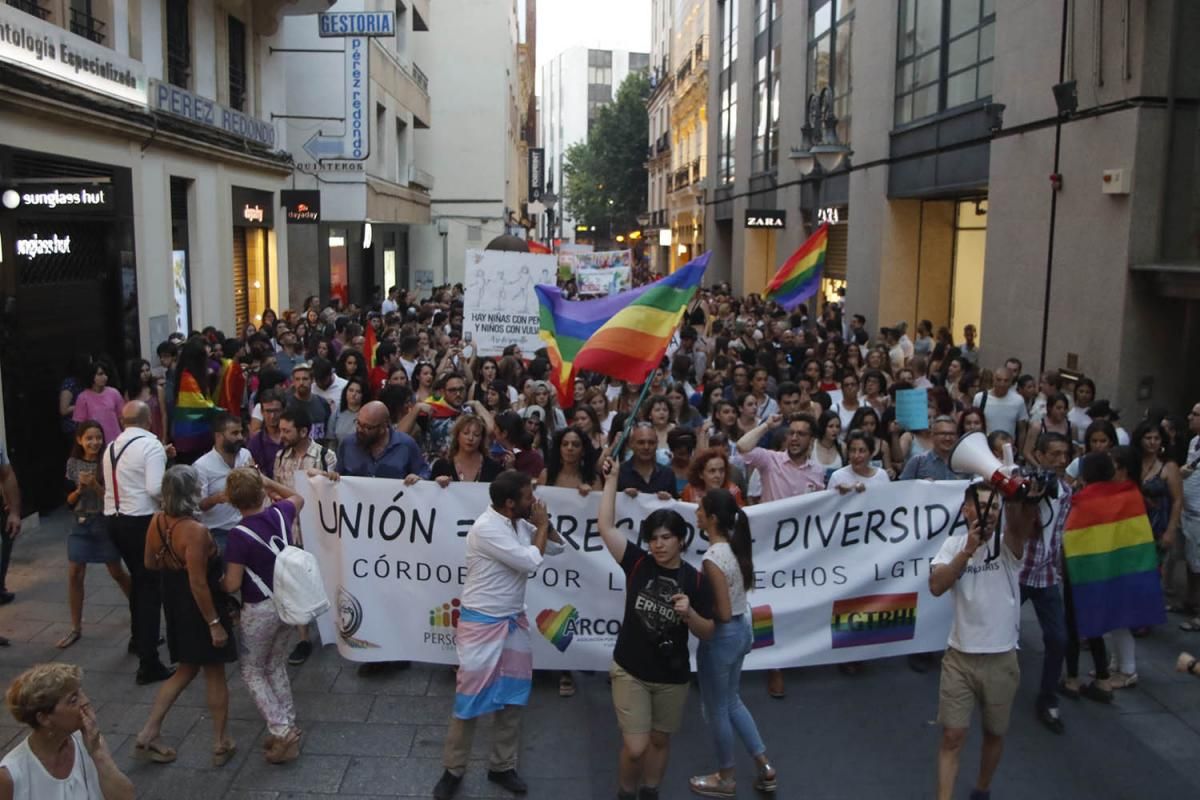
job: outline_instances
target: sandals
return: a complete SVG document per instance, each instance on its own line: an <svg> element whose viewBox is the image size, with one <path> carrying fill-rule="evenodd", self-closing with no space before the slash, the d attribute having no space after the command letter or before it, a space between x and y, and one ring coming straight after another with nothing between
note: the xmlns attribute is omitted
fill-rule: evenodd
<svg viewBox="0 0 1200 800"><path fill-rule="evenodd" d="M57 649L64 649L68 648L80 640L81 636L81 630L77 629L73 629L56 644Z"/></svg>
<svg viewBox="0 0 1200 800"><path fill-rule="evenodd" d="M695 776L689 779L689 785L693 793L708 797L737 798L736 785L734 781L724 779L718 774Z"/></svg>
<svg viewBox="0 0 1200 800"><path fill-rule="evenodd" d="M1181 631L1196 633L1200 631L1200 616L1197 616L1187 622L1183 623L1178 626Z"/></svg>
<svg viewBox="0 0 1200 800"><path fill-rule="evenodd" d="M565 672L560 675L559 684L559 697L573 697L576 692L576 686L572 676L569 672Z"/></svg>
<svg viewBox="0 0 1200 800"><path fill-rule="evenodd" d="M135 758L161 764L171 763L176 760L177 754L174 749L164 745L159 739L155 739L147 743L135 742L134 754Z"/></svg>
<svg viewBox="0 0 1200 800"><path fill-rule="evenodd" d="M273 737L275 741L272 746L265 754L265 759L272 764L283 764L295 760L300 754L301 731L297 728L292 728L286 735L279 737Z"/></svg>
<svg viewBox="0 0 1200 800"><path fill-rule="evenodd" d="M1132 673L1125 673L1120 671L1116 671L1111 674L1110 683L1114 691L1120 689L1135 688L1138 683L1138 676L1136 672Z"/></svg>
<svg viewBox="0 0 1200 800"><path fill-rule="evenodd" d="M213 749L212 764L215 768L223 766L231 760L236 752L236 743L232 740L227 740L221 745Z"/></svg>

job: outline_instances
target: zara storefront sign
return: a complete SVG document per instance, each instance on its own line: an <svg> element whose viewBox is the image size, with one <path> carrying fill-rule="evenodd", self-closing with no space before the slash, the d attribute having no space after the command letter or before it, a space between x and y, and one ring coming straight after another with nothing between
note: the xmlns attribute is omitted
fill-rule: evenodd
<svg viewBox="0 0 1200 800"><path fill-rule="evenodd" d="M144 108L147 104L147 75L143 64L49 22L44 21L9 4L0 4L0 61L5 61L59 80Z"/></svg>
<svg viewBox="0 0 1200 800"><path fill-rule="evenodd" d="M748 209L745 213L745 228L782 229L786 227L786 210L766 210Z"/></svg>
<svg viewBox="0 0 1200 800"><path fill-rule="evenodd" d="M176 86L152 80L150 90L150 106L154 111L185 119L273 149L276 143L276 132L273 124L253 117Z"/></svg>

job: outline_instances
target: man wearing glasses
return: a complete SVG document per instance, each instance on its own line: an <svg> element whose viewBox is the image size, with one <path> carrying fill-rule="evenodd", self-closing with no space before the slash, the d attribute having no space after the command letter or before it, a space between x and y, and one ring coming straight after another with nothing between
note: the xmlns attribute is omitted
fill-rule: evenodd
<svg viewBox="0 0 1200 800"><path fill-rule="evenodd" d="M783 422L782 414L774 414L764 422L748 432L737 443L738 450L742 455L747 469L757 469L762 482L762 501L766 502L800 495L825 489L825 468L811 459L815 423L812 417L800 412L788 416L782 450L768 450L758 446L760 441L768 431L779 427ZM770 670L768 674L768 690L771 697L781 700L785 695L784 681L781 670Z"/></svg>
<svg viewBox="0 0 1200 800"><path fill-rule="evenodd" d="M933 446L931 450L908 460L898 480L958 480L970 477L955 472L950 468L949 459L958 438L956 421L951 416L943 415L934 418L930 424L930 431Z"/></svg>
<svg viewBox="0 0 1200 800"><path fill-rule="evenodd" d="M482 420L489 435L494 431L494 421L492 416L479 400L466 401L466 382L463 376L455 372L441 377L441 399L455 412L451 415L437 416L430 420L428 439L428 452L431 458L444 457L448 454L450 431L459 414L464 412L477 414ZM422 405L422 411L427 409Z"/></svg>

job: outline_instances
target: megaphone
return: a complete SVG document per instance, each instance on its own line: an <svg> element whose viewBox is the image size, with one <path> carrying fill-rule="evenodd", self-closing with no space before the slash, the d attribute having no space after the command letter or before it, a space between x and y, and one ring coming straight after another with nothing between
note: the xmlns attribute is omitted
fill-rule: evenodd
<svg viewBox="0 0 1200 800"><path fill-rule="evenodd" d="M959 473L978 475L1009 499L1023 498L1029 491L1028 481L1019 472L1015 465L1003 463L993 454L988 444L987 436L983 432L976 431L965 435L957 442L950 455L949 463L952 470Z"/></svg>

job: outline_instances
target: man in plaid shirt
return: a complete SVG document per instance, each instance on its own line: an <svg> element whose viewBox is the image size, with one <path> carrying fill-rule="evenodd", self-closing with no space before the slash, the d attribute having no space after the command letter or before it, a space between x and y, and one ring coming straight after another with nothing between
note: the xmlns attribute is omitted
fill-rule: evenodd
<svg viewBox="0 0 1200 800"><path fill-rule="evenodd" d="M1031 600L1043 633L1044 657L1036 708L1037 717L1049 730L1060 734L1064 732L1056 693L1066 649L1067 633L1062 584L1062 532L1070 506L1071 489L1064 480L1071 445L1067 437L1059 433L1045 432L1040 435L1036 443L1036 454L1042 468L1056 472L1059 482L1059 500L1045 501L1040 514L1042 531L1028 538L1019 579L1021 602Z"/></svg>

